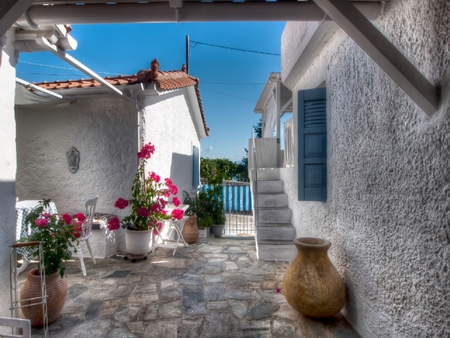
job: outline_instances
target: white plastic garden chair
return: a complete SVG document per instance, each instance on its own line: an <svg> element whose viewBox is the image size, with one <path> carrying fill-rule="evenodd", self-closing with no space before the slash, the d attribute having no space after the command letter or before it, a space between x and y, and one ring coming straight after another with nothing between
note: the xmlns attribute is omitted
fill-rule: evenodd
<svg viewBox="0 0 450 338"><path fill-rule="evenodd" d="M83 258L83 255L81 246L83 242L86 242L88 250L95 265L96 264L96 260L92 252L92 249L89 240L92 234L91 229L92 231L92 224L95 212L97 200L98 200L98 196L94 197L96 198L88 199L85 204L85 213L86 219L82 226L81 236L78 239L79 243L77 249L79 256L83 276L86 276L86 270Z"/></svg>

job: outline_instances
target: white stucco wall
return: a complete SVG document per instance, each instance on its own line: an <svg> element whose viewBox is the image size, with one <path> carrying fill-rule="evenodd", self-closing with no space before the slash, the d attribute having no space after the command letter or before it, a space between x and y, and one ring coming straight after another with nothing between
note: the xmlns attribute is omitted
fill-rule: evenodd
<svg viewBox="0 0 450 338"><path fill-rule="evenodd" d="M5 48L0 50L1 56L0 63L0 272L0 316L10 316L10 277L9 273L10 269L9 259L10 255L10 250L9 245L15 242L15 202L16 198L15 189L16 163L16 157L14 107L15 71L15 65L14 50L12 44L13 35L10 30L7 34L7 39Z"/></svg>
<svg viewBox="0 0 450 338"><path fill-rule="evenodd" d="M286 168L281 170L293 215L293 223L297 230L297 236L316 236L331 240L330 257L344 279L348 294L343 314L363 337L445 337L450 336L450 160L450 106L449 102L450 58L450 8L446 0L423 1L407 0L390 1L382 16L374 23L394 44L433 84L444 87L442 105L431 118L427 117L359 47L341 31L336 34L293 90L294 111L297 111L297 90L316 88L325 81L327 90L328 152L328 203L297 202L297 168ZM302 34L295 31L296 24L289 24L283 34L283 40L289 41ZM282 53L288 55L296 54L283 49ZM297 129L297 114L294 112L294 122Z"/></svg>
<svg viewBox="0 0 450 338"><path fill-rule="evenodd" d="M118 96L104 95L97 99L79 99L73 104L63 103L56 106L25 108L20 106L16 106L17 138L17 195L20 200L50 198L55 202L59 213L84 211L84 205L87 199L98 195L97 212L115 214L122 218L127 214L113 206L118 197L131 198L131 186L137 167L137 111L133 104ZM66 154L73 145L80 153L80 161L79 170L75 173L70 173ZM119 238L122 229L118 233Z"/></svg>
<svg viewBox="0 0 450 338"><path fill-rule="evenodd" d="M182 89L177 91L169 92L159 96L147 96L143 103L144 107L142 117L143 137L144 143L151 142L155 145L155 152L152 158L148 162L147 170L156 172L163 179L167 177L171 178L179 190L178 197L183 202L183 191L191 192L192 186L192 146L197 146L200 150L200 142L195 128L190 109L186 89Z"/></svg>

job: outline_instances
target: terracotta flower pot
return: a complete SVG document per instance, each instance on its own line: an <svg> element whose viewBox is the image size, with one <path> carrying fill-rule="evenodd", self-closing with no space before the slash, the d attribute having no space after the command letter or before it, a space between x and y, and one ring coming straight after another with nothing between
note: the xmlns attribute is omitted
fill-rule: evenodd
<svg viewBox="0 0 450 338"><path fill-rule="evenodd" d="M323 318L330 317L338 313L344 305L346 297L346 292L344 284L341 277L329 259L327 253L328 249L332 244L328 241L323 239L313 238L298 238L293 241L297 248L298 252L296 257L289 267L284 277L283 288L283 292L288 303L296 310L304 315L315 318Z"/></svg>
<svg viewBox="0 0 450 338"><path fill-rule="evenodd" d="M185 221L184 226L182 231L182 235L187 244L196 244L199 238L199 231L197 225L197 216L193 215L195 216L189 216L189 218Z"/></svg>
<svg viewBox="0 0 450 338"><path fill-rule="evenodd" d="M27 277L21 290L20 291L20 303L22 307L21 310L23 318L30 319L32 327L44 327L42 304L30 306L25 306L36 302L36 300L28 300L28 299L42 296L41 291L41 279L38 269L33 269L28 272ZM66 278L61 278L58 269L58 271L45 277L47 297L47 310L48 322L49 324L53 322L58 318L65 303L68 289Z"/></svg>

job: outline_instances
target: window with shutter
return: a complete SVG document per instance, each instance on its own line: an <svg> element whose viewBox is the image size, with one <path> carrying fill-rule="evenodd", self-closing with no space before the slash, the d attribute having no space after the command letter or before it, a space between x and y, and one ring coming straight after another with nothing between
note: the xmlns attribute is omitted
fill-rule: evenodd
<svg viewBox="0 0 450 338"><path fill-rule="evenodd" d="M195 146L193 146L193 153L192 157L193 161L192 172L192 187L194 190L198 188L200 183L200 169L199 148Z"/></svg>
<svg viewBox="0 0 450 338"><path fill-rule="evenodd" d="M317 201L326 202L327 198L327 143L326 120L326 88L315 88L317 89L306 90L298 92L298 188L298 201Z"/></svg>

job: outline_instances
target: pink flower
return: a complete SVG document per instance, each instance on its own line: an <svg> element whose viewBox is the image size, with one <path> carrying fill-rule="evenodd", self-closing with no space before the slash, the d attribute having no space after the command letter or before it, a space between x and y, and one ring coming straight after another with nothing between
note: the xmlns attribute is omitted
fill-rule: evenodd
<svg viewBox="0 0 450 338"><path fill-rule="evenodd" d="M116 208L123 209L127 207L129 205L129 201L122 198L119 198L115 203L114 205Z"/></svg>
<svg viewBox="0 0 450 338"><path fill-rule="evenodd" d="M173 197L172 201L175 206L178 207L181 203L181 202L177 197Z"/></svg>
<svg viewBox="0 0 450 338"><path fill-rule="evenodd" d="M161 211L160 205L158 203L154 203L153 205L152 203L151 210L154 213L159 213L157 212Z"/></svg>
<svg viewBox="0 0 450 338"><path fill-rule="evenodd" d="M159 212L163 215L167 215L167 211L163 209L164 210L162 210Z"/></svg>
<svg viewBox="0 0 450 338"><path fill-rule="evenodd" d="M115 217L109 221L108 224L108 229L111 231L116 230L120 228L120 222L118 218L116 217Z"/></svg>
<svg viewBox="0 0 450 338"><path fill-rule="evenodd" d="M183 210L179 209L174 209L171 214L174 219L181 220L183 218L184 212Z"/></svg>
<svg viewBox="0 0 450 338"><path fill-rule="evenodd" d="M136 210L138 215L141 216L145 217L149 217L149 213L150 214L148 209L144 207L137 207Z"/></svg>
<svg viewBox="0 0 450 338"><path fill-rule="evenodd" d="M158 183L160 182L160 176L155 173L156 172L151 172L150 175L150 179L155 182Z"/></svg>
<svg viewBox="0 0 450 338"><path fill-rule="evenodd" d="M165 178L165 182L166 186L169 186L173 184L172 180L169 178Z"/></svg>
<svg viewBox="0 0 450 338"><path fill-rule="evenodd" d="M78 238L81 236L82 228L82 222L80 221L76 221L78 222L73 222L72 224L75 230L74 235L77 239Z"/></svg>
<svg viewBox="0 0 450 338"><path fill-rule="evenodd" d="M138 152L138 157L142 159L149 159L154 152L155 151L155 147L150 143L148 143L143 146L140 152Z"/></svg>
<svg viewBox="0 0 450 338"><path fill-rule="evenodd" d="M167 206L167 201L162 198L158 198L158 200L160 204L162 207L163 208L165 208L166 204Z"/></svg>
<svg viewBox="0 0 450 338"><path fill-rule="evenodd" d="M281 291L281 289L277 288L276 291L278 293L282 292Z"/></svg>
<svg viewBox="0 0 450 338"><path fill-rule="evenodd" d="M48 224L48 219L37 219L35 222L35 223L37 226L46 227Z"/></svg>
<svg viewBox="0 0 450 338"><path fill-rule="evenodd" d="M162 223L160 222L159 221L156 225L156 227L153 231L153 234L157 235L160 231L162 227ZM156 229L157 227L158 231Z"/></svg>
<svg viewBox="0 0 450 338"><path fill-rule="evenodd" d="M83 222L87 219L86 218L84 214L82 213L78 213L74 215L74 219L75 217L78 221Z"/></svg>
<svg viewBox="0 0 450 338"><path fill-rule="evenodd" d="M63 220L64 219L67 224L71 224L72 220L71 216L68 214L66 213L62 215Z"/></svg>
<svg viewBox="0 0 450 338"><path fill-rule="evenodd" d="M178 189L177 186L172 184L172 185L169 186L170 192L174 195L176 195L178 193Z"/></svg>
<svg viewBox="0 0 450 338"><path fill-rule="evenodd" d="M42 217L47 218L48 219L52 217L53 216L49 213L42 213Z"/></svg>
<svg viewBox="0 0 450 338"><path fill-rule="evenodd" d="M161 190L165 193L164 194L165 197L169 197L170 195L170 190L168 189L163 190L165 189Z"/></svg>

